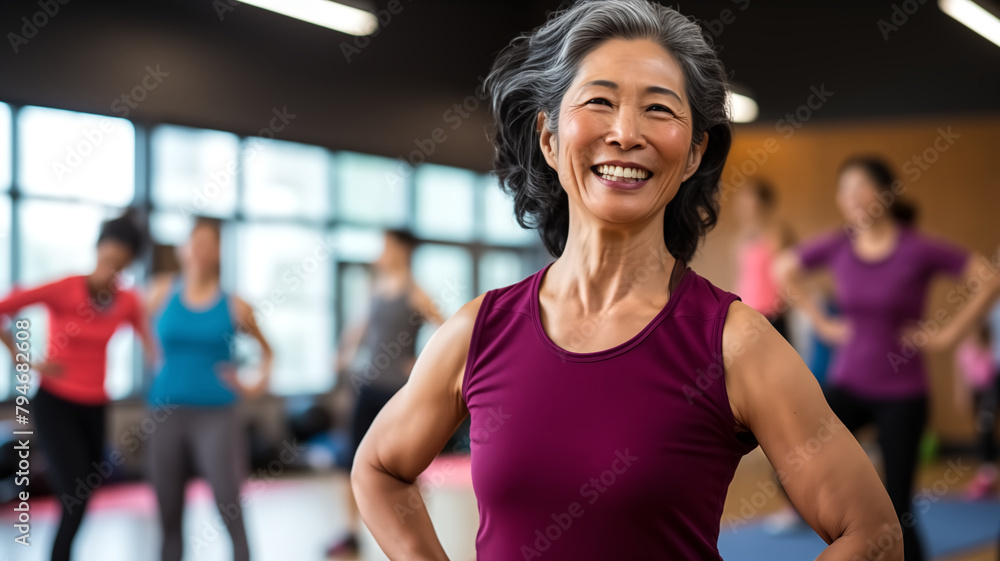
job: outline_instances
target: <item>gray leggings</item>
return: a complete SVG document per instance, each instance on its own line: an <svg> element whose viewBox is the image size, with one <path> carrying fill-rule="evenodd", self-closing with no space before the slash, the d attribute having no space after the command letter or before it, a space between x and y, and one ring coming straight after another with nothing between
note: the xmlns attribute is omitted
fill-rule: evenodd
<svg viewBox="0 0 1000 561"><path fill-rule="evenodd" d="M244 476L246 459L243 436L235 406L219 407L182 407L167 410L169 416L158 424L148 443L148 458L149 475L157 497L163 535L161 561L180 561L183 553L182 525L185 485L192 468L209 483L223 521L232 540L235 561L249 561L249 550L239 494L241 482ZM196 531L192 537L199 544L218 537L218 529L213 525ZM152 416L157 419L163 417L163 410Z"/></svg>

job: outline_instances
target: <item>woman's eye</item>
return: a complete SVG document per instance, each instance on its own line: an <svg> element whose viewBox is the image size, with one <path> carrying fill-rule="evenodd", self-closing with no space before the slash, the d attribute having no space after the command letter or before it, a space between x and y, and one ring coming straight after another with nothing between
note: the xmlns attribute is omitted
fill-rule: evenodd
<svg viewBox="0 0 1000 561"><path fill-rule="evenodd" d="M649 107L650 110L667 112L671 114L675 114L672 110L665 106L659 104L655 104Z"/></svg>
<svg viewBox="0 0 1000 561"><path fill-rule="evenodd" d="M587 101L586 104L601 104L609 106L611 106L611 103L607 100L603 98L594 98Z"/></svg>

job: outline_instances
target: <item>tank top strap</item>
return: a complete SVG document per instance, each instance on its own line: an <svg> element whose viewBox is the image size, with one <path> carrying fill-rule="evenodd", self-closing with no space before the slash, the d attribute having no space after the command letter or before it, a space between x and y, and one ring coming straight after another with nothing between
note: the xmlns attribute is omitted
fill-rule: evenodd
<svg viewBox="0 0 1000 561"><path fill-rule="evenodd" d="M170 307L178 304L182 305L184 303L181 300L183 285L181 275L177 274L173 274L170 278L169 283L169 288L166 295L158 305L157 314L162 314Z"/></svg>
<svg viewBox="0 0 1000 561"><path fill-rule="evenodd" d="M183 287L183 280L180 274L176 273L172 275L170 280L171 294L176 295L182 291Z"/></svg>

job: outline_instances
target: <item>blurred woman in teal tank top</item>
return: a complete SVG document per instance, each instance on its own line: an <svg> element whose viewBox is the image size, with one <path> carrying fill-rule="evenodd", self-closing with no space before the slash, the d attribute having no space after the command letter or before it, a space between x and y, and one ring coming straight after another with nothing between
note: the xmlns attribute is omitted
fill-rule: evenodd
<svg viewBox="0 0 1000 561"><path fill-rule="evenodd" d="M246 466L243 435L235 406L240 397L256 397L265 391L270 377L272 351L256 324L251 307L243 300L222 290L219 280L221 223L217 219L198 218L188 241L179 252L183 272L178 276L161 276L154 281L147 304L162 351L163 362L149 394L150 416L159 422L150 437L148 453L149 475L156 492L163 535L160 561L180 561L183 552L182 519L188 464L209 483L222 518L232 539L234 561L248 561L249 551L239 493ZM237 377L232 346L238 333L244 333L256 339L262 350L260 376L250 384Z"/></svg>

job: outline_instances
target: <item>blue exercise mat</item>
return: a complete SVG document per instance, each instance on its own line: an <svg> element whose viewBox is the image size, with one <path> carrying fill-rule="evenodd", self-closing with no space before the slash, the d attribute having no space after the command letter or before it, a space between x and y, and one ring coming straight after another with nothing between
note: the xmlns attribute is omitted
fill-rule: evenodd
<svg viewBox="0 0 1000 561"><path fill-rule="evenodd" d="M941 498L939 502L921 505L925 512L916 509L918 523L917 528L926 549L932 558L996 544L1000 533L1000 501L965 502ZM815 559L827 545L804 523L799 529L776 536L766 532L763 524L755 521L733 529L731 524L724 521L718 544L721 555L727 561L747 561L765 559L772 561L802 561Z"/></svg>

